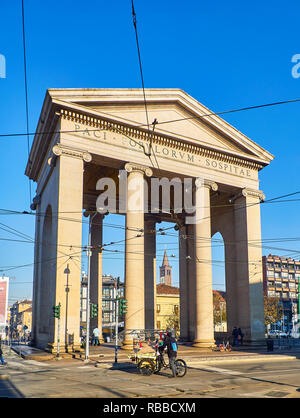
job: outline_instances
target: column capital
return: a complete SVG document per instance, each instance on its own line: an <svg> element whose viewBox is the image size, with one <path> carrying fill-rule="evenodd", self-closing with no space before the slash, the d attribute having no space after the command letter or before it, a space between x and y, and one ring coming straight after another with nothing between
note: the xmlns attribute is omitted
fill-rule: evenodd
<svg viewBox="0 0 300 418"><path fill-rule="evenodd" d="M218 189L218 184L215 182L207 179L197 178L195 182L196 187L200 187L202 186L208 188L213 191L217 191Z"/></svg>
<svg viewBox="0 0 300 418"><path fill-rule="evenodd" d="M242 195L245 197L249 196L258 198L262 201L265 200L265 196L263 192L260 190L251 189L247 188L244 188L242 191Z"/></svg>
<svg viewBox="0 0 300 418"><path fill-rule="evenodd" d="M260 200L260 201L264 201L265 200L265 196L263 192L261 190L257 190L248 188L243 188L242 191L231 198L230 199L230 203L234 203L238 198L243 197L254 197Z"/></svg>
<svg viewBox="0 0 300 418"><path fill-rule="evenodd" d="M54 155L58 157L64 155L72 157L81 159L86 162L90 162L92 160L92 156L89 152L74 148L70 147L67 147L61 144L57 144L53 146L52 151Z"/></svg>
<svg viewBox="0 0 300 418"><path fill-rule="evenodd" d="M147 177L151 177L153 174L153 172L151 168L139 164L131 163L127 162L129 163L126 163L124 168L128 173L135 172L141 172L147 176Z"/></svg>

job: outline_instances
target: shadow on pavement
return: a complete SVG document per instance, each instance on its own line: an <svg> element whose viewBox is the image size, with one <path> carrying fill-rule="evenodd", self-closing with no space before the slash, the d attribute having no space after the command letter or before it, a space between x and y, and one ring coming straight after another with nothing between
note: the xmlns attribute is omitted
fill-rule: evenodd
<svg viewBox="0 0 300 418"><path fill-rule="evenodd" d="M24 396L14 385L10 380L9 378L4 378L0 379L0 398L24 398Z"/></svg>

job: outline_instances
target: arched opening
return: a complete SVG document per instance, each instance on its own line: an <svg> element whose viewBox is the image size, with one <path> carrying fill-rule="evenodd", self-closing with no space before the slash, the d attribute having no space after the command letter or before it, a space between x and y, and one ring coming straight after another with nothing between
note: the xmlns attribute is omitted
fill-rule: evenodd
<svg viewBox="0 0 300 418"><path fill-rule="evenodd" d="M55 248L53 236L52 210L50 204L47 208L44 220L42 235L42 246L41 267L40 286L39 309L39 334L47 334L47 340L48 338L50 322L52 316L50 310L51 310L52 302L50 299L50 295L52 295L52 288L55 277L55 269L56 265L54 257L55 257Z"/></svg>
<svg viewBox="0 0 300 418"><path fill-rule="evenodd" d="M180 330L180 291L179 268L179 260L178 231L173 229L175 222L161 222L156 225L156 304L155 308L156 312L156 322L155 327L162 330L171 329L178 337Z"/></svg>
<svg viewBox="0 0 300 418"><path fill-rule="evenodd" d="M226 291L225 268L225 250L224 241L221 233L218 232L213 235L211 242L212 252L212 269L213 291L214 325L214 329L216 333L221 332L227 332L227 320L226 297Z"/></svg>

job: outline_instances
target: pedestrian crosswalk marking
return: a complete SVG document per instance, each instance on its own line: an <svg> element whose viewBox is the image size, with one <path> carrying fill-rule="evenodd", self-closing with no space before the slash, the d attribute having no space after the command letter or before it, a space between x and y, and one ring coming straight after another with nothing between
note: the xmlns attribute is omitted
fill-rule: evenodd
<svg viewBox="0 0 300 418"><path fill-rule="evenodd" d="M241 372L237 371L220 368L204 365L198 364L197 365L193 365L193 368L195 368L208 371L215 372L223 374L235 375L239 375L242 374ZM188 363L191 364L193 363Z"/></svg>
<svg viewBox="0 0 300 418"><path fill-rule="evenodd" d="M39 362L35 360L26 360L24 361L28 364L39 366L48 367L52 367L54 366L46 363L40 362Z"/></svg>

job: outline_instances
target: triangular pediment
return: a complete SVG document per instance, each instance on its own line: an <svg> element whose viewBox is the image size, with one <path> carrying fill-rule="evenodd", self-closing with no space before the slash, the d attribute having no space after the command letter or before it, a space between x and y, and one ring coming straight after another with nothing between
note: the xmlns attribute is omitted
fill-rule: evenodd
<svg viewBox="0 0 300 418"><path fill-rule="evenodd" d="M158 123L155 126L155 135L170 140L174 140L189 147L200 147L203 156L207 150L211 156L215 151L219 156L226 153L228 158L248 161L259 169L269 164L274 157L268 152L185 92L180 89L145 89L148 118L151 130L151 123L156 119ZM52 127L53 119L62 111L74 115L84 115L83 119L104 120L109 123L125 126L128 130L139 131L144 139L148 131L143 90L139 89L48 89L45 98L37 128L37 134L34 139L26 172L36 171L32 175L35 179L41 163L46 154L51 138L50 134ZM38 157L39 161L34 170L30 169L33 163ZM40 132L47 132L42 136Z"/></svg>
<svg viewBox="0 0 300 418"><path fill-rule="evenodd" d="M146 89L146 97L148 120L150 124L156 119L158 123L155 127L155 132L160 134L174 137L216 150L255 160L266 165L273 159L272 155L233 127L182 90L178 89ZM104 116L119 122L146 128L147 122L143 92L139 89L55 89L49 91L53 100L66 103L75 110L80 110L91 112L95 115Z"/></svg>

